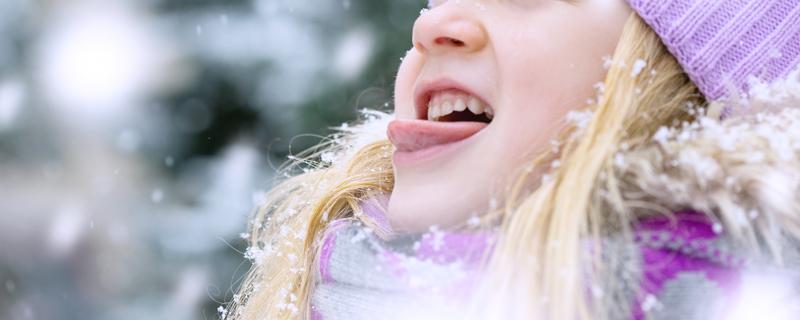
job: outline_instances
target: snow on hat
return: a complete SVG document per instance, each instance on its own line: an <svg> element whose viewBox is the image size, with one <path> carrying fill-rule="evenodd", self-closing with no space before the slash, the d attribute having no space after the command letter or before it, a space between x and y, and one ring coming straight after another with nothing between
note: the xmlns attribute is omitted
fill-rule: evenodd
<svg viewBox="0 0 800 320"><path fill-rule="evenodd" d="M628 0L629 4L660 37L668 49L677 59L689 76L709 101L729 97L736 90L747 93L749 80L752 75L761 81L770 82L786 76L800 64L800 0Z"/></svg>

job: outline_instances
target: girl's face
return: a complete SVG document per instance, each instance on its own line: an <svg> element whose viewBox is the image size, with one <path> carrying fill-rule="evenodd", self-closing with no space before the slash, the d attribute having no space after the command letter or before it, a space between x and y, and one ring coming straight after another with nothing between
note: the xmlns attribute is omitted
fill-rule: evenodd
<svg viewBox="0 0 800 320"><path fill-rule="evenodd" d="M433 0L429 9L416 20L413 31L413 46L400 65L395 88L395 110L397 119L389 125L389 138L397 149L394 155L395 186L389 201L388 215L394 229L404 231L419 231L433 225L452 226L502 203L501 194L517 169L534 155L550 147L550 141L563 127L565 116L569 111L585 107L587 99L597 96L593 85L604 79L603 57L613 53L630 10L622 0Z"/></svg>

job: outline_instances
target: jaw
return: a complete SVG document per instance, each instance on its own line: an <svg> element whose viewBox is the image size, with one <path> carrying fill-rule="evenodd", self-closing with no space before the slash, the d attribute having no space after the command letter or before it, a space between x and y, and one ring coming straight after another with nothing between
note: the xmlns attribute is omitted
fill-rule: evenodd
<svg viewBox="0 0 800 320"><path fill-rule="evenodd" d="M439 170L437 175L414 173L407 175L402 174L396 178L394 190L390 196L388 203L387 217L394 231L408 233L427 232L433 225L443 229L456 227L464 225L472 217L484 213L489 207L490 187L478 181L485 180L484 176L456 174L445 170Z"/></svg>

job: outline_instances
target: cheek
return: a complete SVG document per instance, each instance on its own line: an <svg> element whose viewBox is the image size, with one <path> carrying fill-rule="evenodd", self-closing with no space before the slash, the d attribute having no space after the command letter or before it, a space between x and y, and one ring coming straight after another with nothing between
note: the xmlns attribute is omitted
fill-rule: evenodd
<svg viewBox="0 0 800 320"><path fill-rule="evenodd" d="M495 44L498 60L499 69L504 79L505 93L514 97L513 105L519 103L536 106L546 105L551 108L566 110L585 107L587 99L595 97L593 85L603 80L606 71L603 67L603 57L612 55L622 27L617 20L626 21L625 11L620 9L620 17L614 16L612 22L593 16L594 11L611 14L607 8L595 8L609 3L601 4L588 3L577 8L561 6L555 7L535 19L513 19L499 26L505 28L512 28L515 24L525 26L518 32L507 34L496 34ZM601 2L618 1L620 0L597 0Z"/></svg>
<svg viewBox="0 0 800 320"><path fill-rule="evenodd" d="M577 39L564 38L557 40L551 40L548 46L532 46L521 53L518 45L516 54L508 54L500 58L502 71L504 75L503 90L504 107L508 110L499 120L505 125L501 133L506 150L507 156L517 158L531 157L551 147L549 142L566 126L565 115L571 111L588 107L587 100L597 96L593 85L603 80L605 72L602 66L602 57L607 54L605 46L582 46ZM503 52L514 52L510 46ZM541 43L533 39L528 43Z"/></svg>
<svg viewBox="0 0 800 320"><path fill-rule="evenodd" d="M394 100L395 116L399 119L412 119L416 118L416 113L414 105L414 90L416 79L418 78L422 65L422 58L415 49L411 48L407 53L399 67L395 83L394 96Z"/></svg>
<svg viewBox="0 0 800 320"><path fill-rule="evenodd" d="M546 104L558 109L572 109L585 107L587 99L593 97L594 93L593 84L603 80L606 71L602 68L602 57L607 53L594 47L588 48L579 46L575 43L566 41L561 43L559 47L533 53L527 57L519 60L518 65L512 67L511 70L532 70L529 72L515 73L511 82L514 91L524 93L516 100L531 105L537 105Z"/></svg>
<svg viewBox="0 0 800 320"><path fill-rule="evenodd" d="M497 152L502 153L507 162L519 165L531 161L537 156L551 148L550 142L565 126L564 116L568 110L564 110L543 105L541 106L531 106L515 117L507 117L503 119L505 126L502 131L498 133L499 141L503 141Z"/></svg>

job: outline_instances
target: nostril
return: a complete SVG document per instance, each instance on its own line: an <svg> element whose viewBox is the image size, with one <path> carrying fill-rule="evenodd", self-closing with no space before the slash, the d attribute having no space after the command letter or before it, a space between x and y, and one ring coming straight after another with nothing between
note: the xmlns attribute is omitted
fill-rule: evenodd
<svg viewBox="0 0 800 320"><path fill-rule="evenodd" d="M447 44L457 47L461 47L465 45L463 41L456 39L448 37L440 37L435 40L435 44L442 45L449 45Z"/></svg>

